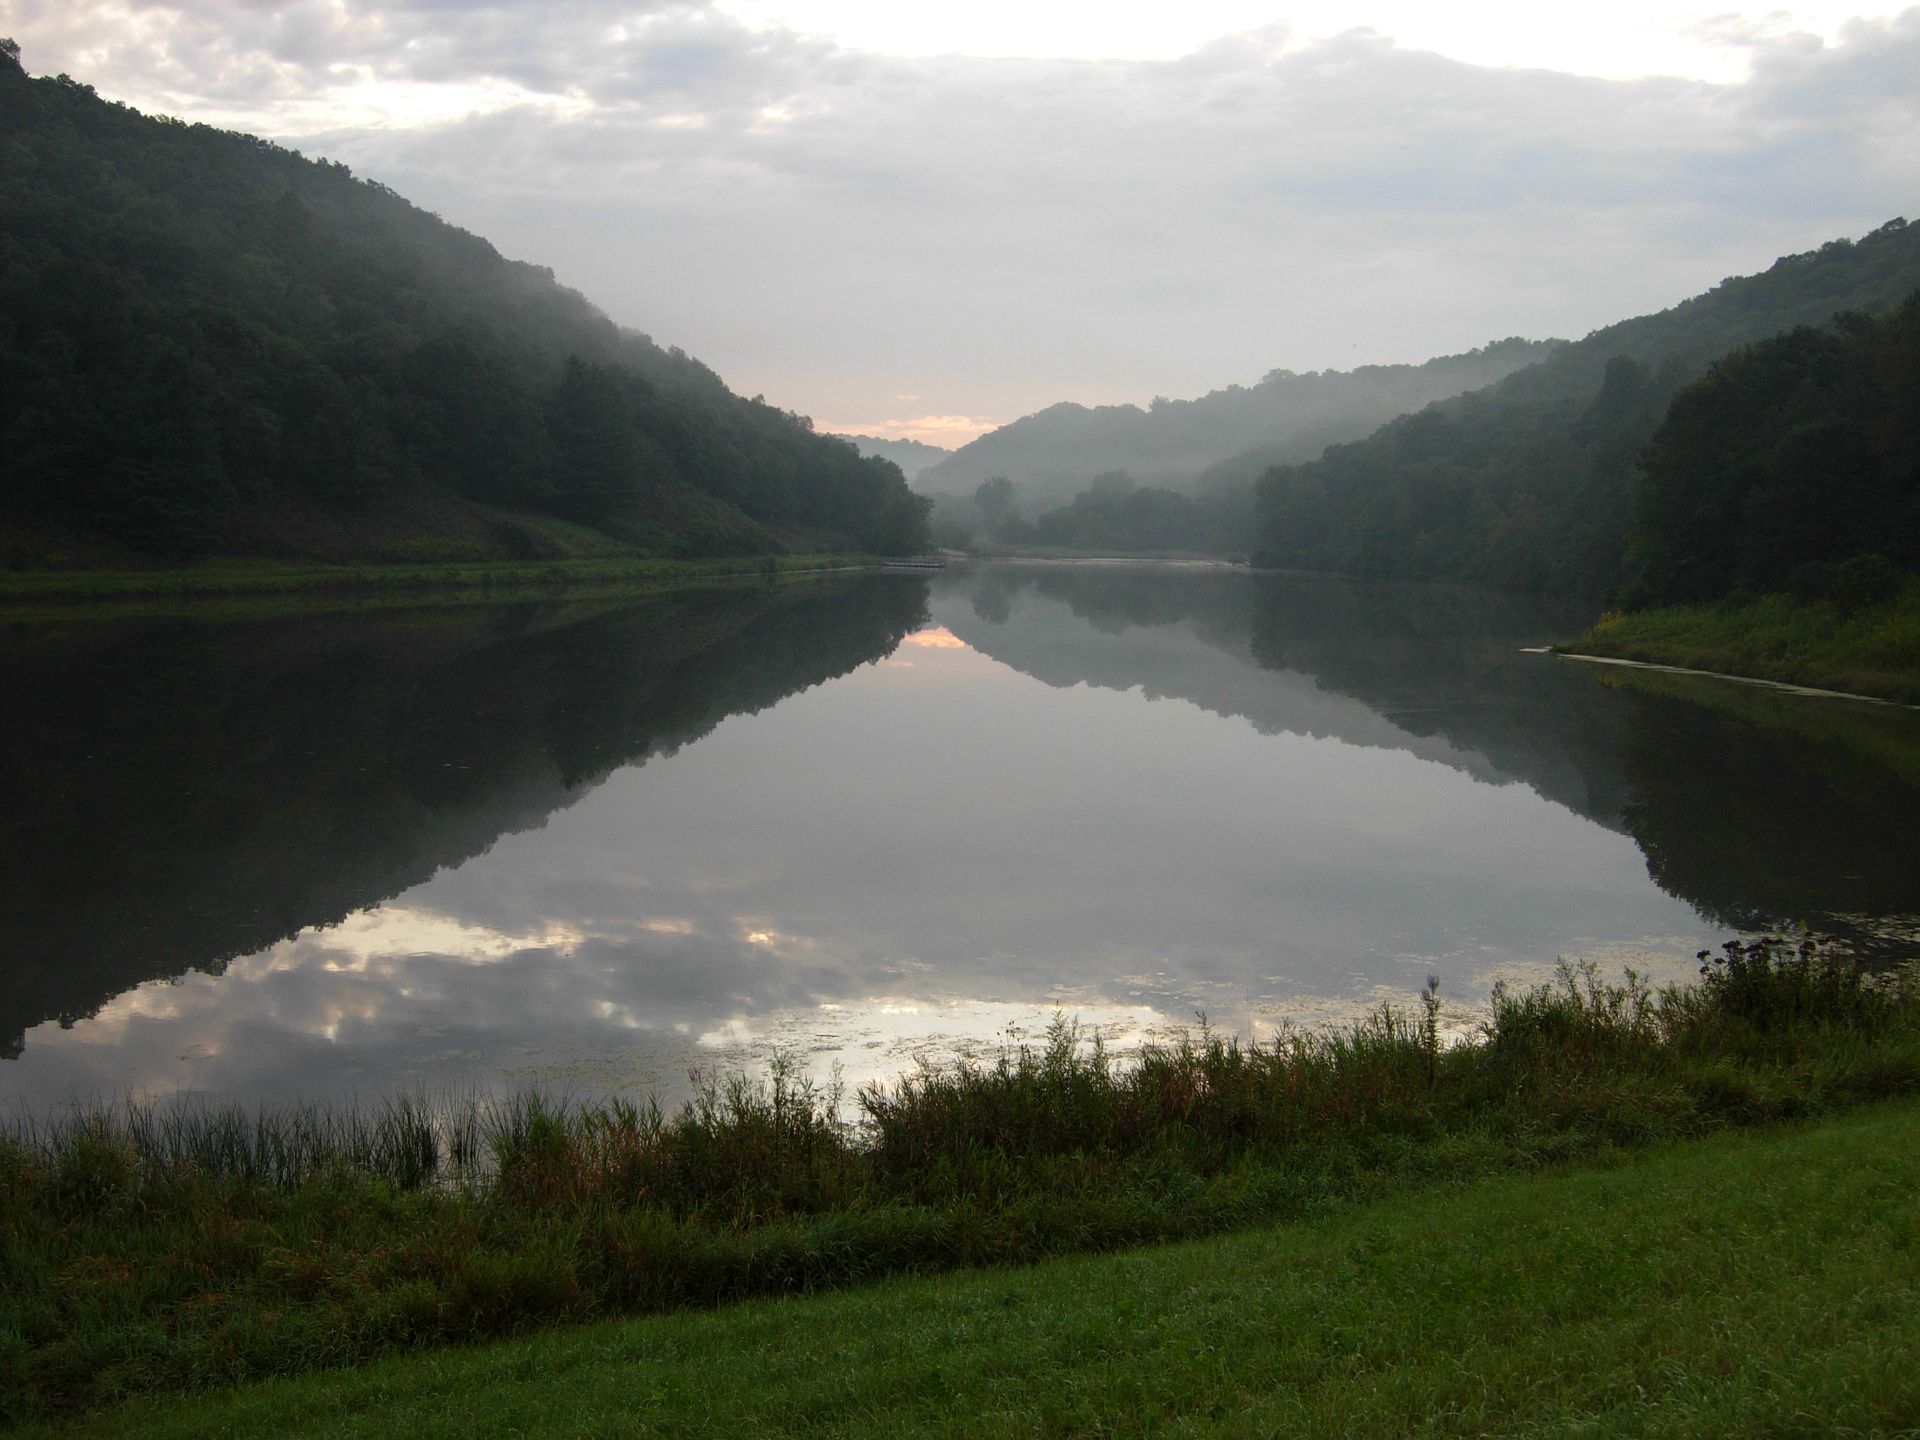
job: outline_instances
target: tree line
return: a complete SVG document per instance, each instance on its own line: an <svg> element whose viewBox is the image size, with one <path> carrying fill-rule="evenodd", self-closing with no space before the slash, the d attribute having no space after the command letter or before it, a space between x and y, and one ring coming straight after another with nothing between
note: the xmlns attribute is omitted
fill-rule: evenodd
<svg viewBox="0 0 1920 1440"><path fill-rule="evenodd" d="M1732 352L1676 397L1642 455L1634 487L1624 602L1633 607L1784 590L1854 604L1886 598L1899 587L1901 572L1920 568L1920 290L1880 318L1844 312L1827 328L1801 327Z"/></svg>

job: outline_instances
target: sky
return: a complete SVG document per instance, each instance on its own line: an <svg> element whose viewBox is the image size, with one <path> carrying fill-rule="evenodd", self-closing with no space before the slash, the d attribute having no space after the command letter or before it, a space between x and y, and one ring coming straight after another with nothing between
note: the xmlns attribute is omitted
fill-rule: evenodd
<svg viewBox="0 0 1920 1440"><path fill-rule="evenodd" d="M1395 0L1194 0L1139 11L1037 0L905 5L895 0L292 0L0 0L0 24L34 73L66 72L137 108L251 131L344 163L582 291L617 320L701 357L736 388L814 417L820 428L953 444L1054 402L1140 403L1258 381L1267 372L1420 361L1511 335L1569 337L1667 305L1789 253L1920 211L1920 7L1683 8L1626 0L1584 13L1532 3L1444 6Z"/></svg>

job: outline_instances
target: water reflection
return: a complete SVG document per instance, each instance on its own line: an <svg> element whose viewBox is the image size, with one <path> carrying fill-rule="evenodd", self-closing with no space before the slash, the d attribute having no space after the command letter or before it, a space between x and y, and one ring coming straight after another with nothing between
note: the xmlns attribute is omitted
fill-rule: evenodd
<svg viewBox="0 0 1920 1440"><path fill-rule="evenodd" d="M234 627L167 622L7 634L6 744L21 860L7 876L0 1026L23 1037L0 1092L29 1100L133 1090L260 1096L537 1084L589 1090L671 1088L691 1064L786 1043L858 1081L897 1072L922 1054L990 1046L1065 1007L1122 1043L1205 1012L1251 1033L1412 992L1431 970L1459 1000L1578 952L1672 972L1725 925L1841 913L1872 925L1914 912L1916 736L1912 715L1654 683L1519 652L1566 630L1568 619L1511 597L1222 573L1000 567L959 573L676 596L640 606L445 611Z"/></svg>
<svg viewBox="0 0 1920 1440"><path fill-rule="evenodd" d="M1403 750L1494 783L1515 782L1639 843L1654 880L1714 924L1734 929L1805 925L1825 931L1905 939L1920 901L1920 715L1902 707L1825 700L1713 680L1625 670L1596 671L1526 652L1580 627L1584 613L1532 598L1457 587L1354 582L1280 575L1174 574L1164 586L1140 587L1132 574L1035 566L974 575L956 627L982 649L1055 686L1082 683L1181 697L1270 733L1308 734ZM1002 625L1021 593L1031 595L1018 624ZM1081 622L1041 619L1047 604Z"/></svg>
<svg viewBox="0 0 1920 1440"><path fill-rule="evenodd" d="M619 766L674 752L732 713L757 710L886 653L924 618L925 585L886 576L837 583L683 593L637 605L467 607L238 624L177 619L0 630L0 660L10 681L0 711L0 752L6 763L8 865L0 868L0 1043L17 1053L22 1029L44 1020L74 1021L138 981L221 966L311 927L330 924L488 850L501 835L539 826Z"/></svg>

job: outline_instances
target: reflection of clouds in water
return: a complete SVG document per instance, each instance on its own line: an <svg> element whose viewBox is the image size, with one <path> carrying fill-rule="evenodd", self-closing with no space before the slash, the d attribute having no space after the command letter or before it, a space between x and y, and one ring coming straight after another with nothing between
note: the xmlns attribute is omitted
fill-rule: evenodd
<svg viewBox="0 0 1920 1440"><path fill-rule="evenodd" d="M800 1057L803 1072L824 1087L838 1073L850 1091L925 1064L992 1059L1005 1048L1037 1043L1054 1017L1066 1017L1118 1055L1204 1024L1258 1041L1350 1024L1384 1005L1415 1008L1419 982L1364 985L1350 993L1307 994L1276 975L1222 979L1161 969L1045 987L1037 994L979 994L912 963L859 966L794 963L814 943L750 928L737 918L724 939L643 919L636 939L557 932L515 936L402 906L368 912L235 962L222 977L198 974L137 988L64 1034L46 1026L32 1036L46 1098L185 1092L240 1099L543 1087L587 1094L642 1091L677 1098L695 1068L761 1067L776 1049ZM1522 986L1552 981L1553 965L1508 961L1443 985L1443 1029L1454 1038L1473 1034L1485 1016L1484 997L1496 979ZM1695 940L1677 937L1600 948L1588 955L1610 976L1629 965L1658 983L1691 978ZM464 953L436 953L414 948L429 937L467 941ZM899 990L902 978L923 987L917 994Z"/></svg>
<svg viewBox="0 0 1920 1440"><path fill-rule="evenodd" d="M1248 1004L1237 1018L1227 1018L1226 1029L1269 1042L1290 1032L1315 1032L1348 1027L1386 1008L1418 1015L1425 974L1417 985L1374 985L1362 992L1342 995L1282 994ZM1477 1037L1491 1015L1490 994L1497 983L1517 993L1560 983L1562 961L1506 960L1478 971L1455 972L1462 976L1439 987L1441 1037L1452 1044ZM1697 978L1699 941L1694 936L1648 937L1634 943L1607 944L1564 957L1565 963L1578 967L1592 964L1597 979L1609 984L1622 982L1629 970L1655 988L1691 982Z"/></svg>
<svg viewBox="0 0 1920 1440"><path fill-rule="evenodd" d="M1460 904L1449 892L1493 879L1503 916L1487 944L1516 947L1574 910L1590 925L1625 896L1659 911L1633 847L1514 786L1491 787L1403 755L1258 732L1177 701L1142 706L1137 695L1048 691L967 650L935 649L933 672L953 666L988 679L961 705L857 678L782 706L782 743L761 745L755 727L732 720L672 764L616 776L546 833L503 840L493 860L435 880L421 895L440 909L482 923L508 923L528 913L587 917L604 934L636 903L687 916L709 934L744 913L762 933L807 936L816 957L862 971L909 960L957 975L989 970L1004 987L1032 995L1085 973L1105 977L1158 961L1174 972L1240 988L1264 951L1322 982L1331 956L1361 956L1377 969Z"/></svg>
<svg viewBox="0 0 1920 1440"><path fill-rule="evenodd" d="M1421 1013L1419 988L1375 984L1361 993L1338 995L1286 993L1239 1001L1202 1014L1197 1006L1183 1012L1093 998L1097 991L1059 989L1042 1004L955 998L924 1000L882 996L757 1016L734 1015L696 1038L717 1064L755 1068L777 1051L799 1060L800 1073L824 1090L839 1081L849 1102L857 1090L927 1064L936 1067L963 1061L991 1064L999 1055L1045 1044L1047 1028L1058 1019L1071 1023L1084 1044L1097 1040L1121 1060L1147 1045L1172 1043L1207 1028L1267 1045L1291 1035L1343 1030L1388 1008L1412 1017ZM1440 994L1439 1031L1445 1045L1477 1039L1490 1012L1486 999L1496 981L1521 990L1557 981L1557 964L1510 961ZM1655 986L1692 980L1696 966L1690 937L1651 937L1636 944L1603 946L1569 960L1592 963L1602 981L1620 981L1629 968ZM1169 988L1164 975L1120 977L1114 994Z"/></svg>
<svg viewBox="0 0 1920 1440"><path fill-rule="evenodd" d="M725 1006L804 1003L812 998L808 972L743 939L713 940L679 919L636 921L639 938L593 936L565 926L513 934L402 906L373 910L233 962L221 976L194 974L138 987L65 1032L43 1025L29 1036L45 1094L162 1093L182 1087L237 1094L496 1082L508 1063L534 1055L623 1050L654 1037L685 1037ZM445 952L420 948L433 941L454 946ZM687 1050L690 1042L672 1038L668 1048Z"/></svg>
<svg viewBox="0 0 1920 1440"><path fill-rule="evenodd" d="M1409 1006L1431 970L1451 1007L1478 1002L1495 967L1686 929L1687 909L1653 889L1633 843L1516 784L1498 784L1403 751L1261 729L1242 715L1134 691L1045 685L932 628L908 639L919 669L898 676L871 665L761 711L736 713L675 754L615 772L540 829L509 835L394 901L231 963L224 974L142 986L65 1033L39 1026L7 1076L18 1092L46 1096L175 1090L259 1097L534 1084L591 1092L677 1086L691 1064L752 1060L776 1042L862 1081L910 1067L919 1057L989 1052L1010 1029L1038 1030L1057 1009L1129 1046L1205 1015L1222 1031L1265 1037L1282 1024L1343 1023L1383 998ZM1259 693L1293 684L1191 636L1160 629L1155 644L1218 663ZM1086 623L1034 598L1068 649Z"/></svg>
<svg viewBox="0 0 1920 1440"><path fill-rule="evenodd" d="M1578 966L1590 963L1596 968L1598 978L1611 983L1621 981L1629 970L1654 987L1691 983L1699 978L1698 952L1703 946L1695 936L1651 937L1635 944L1619 943L1603 945L1564 957L1566 962ZM1561 961L1508 961L1475 974L1470 983L1476 992L1489 992L1496 983L1504 983L1509 990L1522 991L1559 982Z"/></svg>
<svg viewBox="0 0 1920 1440"><path fill-rule="evenodd" d="M839 1079L851 1093L861 1086L882 1083L922 1065L941 1066L958 1061L990 1062L1003 1051L1040 1043L1056 1015L1072 1021L1089 1042L1095 1035L1115 1054L1124 1054L1169 1032L1164 1016L1144 1006L1068 1006L960 999L920 1000L894 996L869 998L759 1016L733 1016L697 1037L716 1064L755 1066L776 1050L799 1059L802 1073L822 1088Z"/></svg>
<svg viewBox="0 0 1920 1440"><path fill-rule="evenodd" d="M372 961L400 955L436 955L459 958L469 963L489 963L525 949L537 947L564 952L572 949L583 937L576 929L549 923L537 934L509 934L465 923L450 917L400 905L359 912L334 925L308 932L309 938L286 942L261 956L240 962L244 966L274 966L317 946L331 953L325 965L332 970L367 969ZM664 922L645 921L642 927L651 929Z"/></svg>
<svg viewBox="0 0 1920 1440"><path fill-rule="evenodd" d="M904 652L911 650L965 650L970 648L966 642L944 627L932 627L908 635L903 640L900 647L893 655L879 662L880 668L897 669L917 669L921 666Z"/></svg>
<svg viewBox="0 0 1920 1440"><path fill-rule="evenodd" d="M944 626L934 626L908 634L902 641L902 646L920 649L968 649L967 643Z"/></svg>

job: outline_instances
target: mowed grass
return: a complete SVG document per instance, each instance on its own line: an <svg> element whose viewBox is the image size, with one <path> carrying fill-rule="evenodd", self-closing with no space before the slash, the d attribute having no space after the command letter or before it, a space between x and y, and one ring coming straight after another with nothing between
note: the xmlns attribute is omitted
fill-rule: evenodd
<svg viewBox="0 0 1920 1440"><path fill-rule="evenodd" d="M1774 681L1920 704L1920 582L1909 581L1899 596L1881 603L1851 609L1827 600L1805 600L1777 594L1745 603L1670 607L1606 616L1578 640L1559 648L1562 653L1624 659Z"/></svg>
<svg viewBox="0 0 1920 1440"><path fill-rule="evenodd" d="M139 1404L38 1433L71 1436L531 1436L1652 1435L1667 1436L1912 1435L1920 1430L1920 1106L1908 1099L1811 1125L1730 1134L1534 1175L1486 1180L1398 1198L1353 1214L1135 1252L881 1284L863 1290L598 1325L225 1392Z"/></svg>

